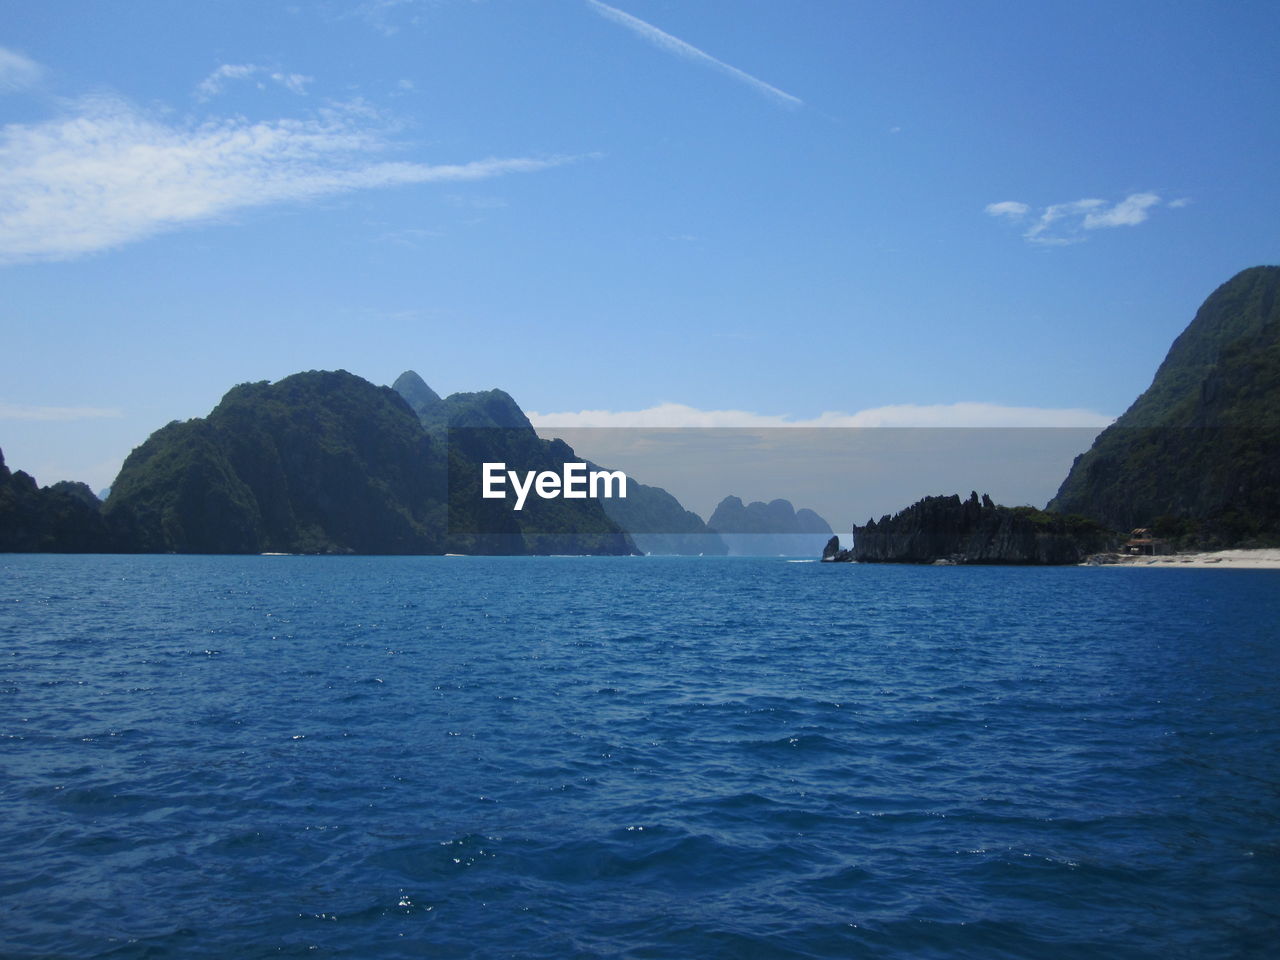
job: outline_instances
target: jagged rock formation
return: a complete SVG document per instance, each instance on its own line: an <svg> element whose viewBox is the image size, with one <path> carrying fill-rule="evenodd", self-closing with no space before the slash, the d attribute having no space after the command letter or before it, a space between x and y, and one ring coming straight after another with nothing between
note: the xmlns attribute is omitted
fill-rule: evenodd
<svg viewBox="0 0 1280 960"><path fill-rule="evenodd" d="M0 450L0 552L111 552L114 542L101 516L99 500L86 484L64 481L40 488L32 477L23 471L10 472Z"/></svg>
<svg viewBox="0 0 1280 960"><path fill-rule="evenodd" d="M879 563L1044 564L1075 564L1108 545L1109 533L1088 520L1051 514L1029 507L1010 508L994 504L988 496L974 492L963 502L958 495L927 497L895 515L853 529L853 550L839 552L837 537L828 543L832 560Z"/></svg>
<svg viewBox="0 0 1280 960"><path fill-rule="evenodd" d="M821 557L821 562L850 562L854 559L850 550L841 549L839 537L833 535L827 542L823 550Z"/></svg>
<svg viewBox="0 0 1280 960"><path fill-rule="evenodd" d="M1149 526L1159 535L1205 546L1260 546L1280 544L1280 266L1246 269L1213 292L1171 347L1151 385L1113 425L1101 433L1090 450L1078 458L1048 509L1081 514L1120 531Z"/></svg>

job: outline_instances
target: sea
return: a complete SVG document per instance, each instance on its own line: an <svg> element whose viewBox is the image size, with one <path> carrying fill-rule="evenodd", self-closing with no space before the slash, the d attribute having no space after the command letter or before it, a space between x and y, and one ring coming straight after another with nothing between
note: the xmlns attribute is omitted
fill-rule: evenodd
<svg viewBox="0 0 1280 960"><path fill-rule="evenodd" d="M1216 958L1276 956L1280 935L1280 572L1202 569L871 566L750 558L209 557L0 555L0 957L14 958L983 958Z"/></svg>

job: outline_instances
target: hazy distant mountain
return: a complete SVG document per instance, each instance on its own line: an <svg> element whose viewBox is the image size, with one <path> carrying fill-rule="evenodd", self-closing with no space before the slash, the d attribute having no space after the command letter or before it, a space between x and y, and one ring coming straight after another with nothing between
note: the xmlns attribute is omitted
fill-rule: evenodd
<svg viewBox="0 0 1280 960"><path fill-rule="evenodd" d="M1213 292L1171 347L1151 385L1115 423L1100 434L1090 450L1078 458L1048 509L1056 512L1082 514L1121 532L1144 525L1162 535L1219 545L1280 543L1280 266L1246 269Z"/></svg>
<svg viewBox="0 0 1280 960"><path fill-rule="evenodd" d="M428 416L430 411L441 402L441 397L427 385L425 381L414 371L406 371L397 378L392 385L392 389L401 395L409 404L414 413L421 419Z"/></svg>
<svg viewBox="0 0 1280 960"><path fill-rule="evenodd" d="M540 439L516 401L501 390L454 394L442 399L413 371L405 371L393 384L431 432L443 437L447 430L449 442L468 454L468 461L501 460L514 469L513 458L518 452L522 469L558 469L563 462L588 462L590 470L601 468L582 459L565 442ZM598 500L604 512L618 527L630 534L637 549L645 553L693 555L725 555L727 547L694 512L688 511L668 491L630 479L627 497ZM487 530L507 529L514 522L509 509L495 504L487 511L483 527ZM566 501L550 501L551 506L529 504L526 509L563 509ZM461 476L463 493L468 501L474 500L475 489Z"/></svg>
<svg viewBox="0 0 1280 960"><path fill-rule="evenodd" d="M745 505L739 497L730 495L720 502L708 522L708 527L721 535L733 555L817 555L832 532L828 523L811 509L796 510L791 503L783 498L767 502L755 501Z"/></svg>
<svg viewBox="0 0 1280 960"><path fill-rule="evenodd" d="M760 534L801 533L828 534L832 532L828 523L811 509L796 510L790 502L784 499L776 499L767 503L755 501L745 505L739 497L730 495L726 497L719 503L708 522L708 526L721 533L753 533Z"/></svg>
<svg viewBox="0 0 1280 960"><path fill-rule="evenodd" d="M602 500L605 511L621 528L627 531L642 552L655 555L722 556L727 554L729 548L722 538L708 527L697 514L684 508L674 496L662 488L643 484L629 478L627 498Z"/></svg>

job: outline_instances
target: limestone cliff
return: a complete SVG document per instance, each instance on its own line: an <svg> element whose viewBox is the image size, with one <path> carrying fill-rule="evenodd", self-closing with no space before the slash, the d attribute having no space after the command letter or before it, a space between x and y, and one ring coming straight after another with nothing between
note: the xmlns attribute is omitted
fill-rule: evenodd
<svg viewBox="0 0 1280 960"><path fill-rule="evenodd" d="M972 493L966 501L956 495L927 497L895 515L853 529L853 548L842 555L833 553L830 543L824 558L873 563L923 563L950 562L966 564L1074 564L1107 545L1109 533L1094 523L1077 518L1054 515L1029 507L1010 508L994 504L988 496Z"/></svg>

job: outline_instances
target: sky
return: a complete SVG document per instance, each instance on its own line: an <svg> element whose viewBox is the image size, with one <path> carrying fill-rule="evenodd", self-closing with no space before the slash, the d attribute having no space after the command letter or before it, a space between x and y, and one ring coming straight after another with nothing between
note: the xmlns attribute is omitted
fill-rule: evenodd
<svg viewBox="0 0 1280 960"><path fill-rule="evenodd" d="M543 425L1102 426L1131 404L1205 297L1242 268L1280 261L1280 74L1274 59L1280 7L1273 2L855 2L808 0L331 0L312 2L45 0L0 6L0 441L10 468L106 487L131 449L168 421L205 415L233 384L342 367L380 384L414 368L440 393L502 387Z"/></svg>

